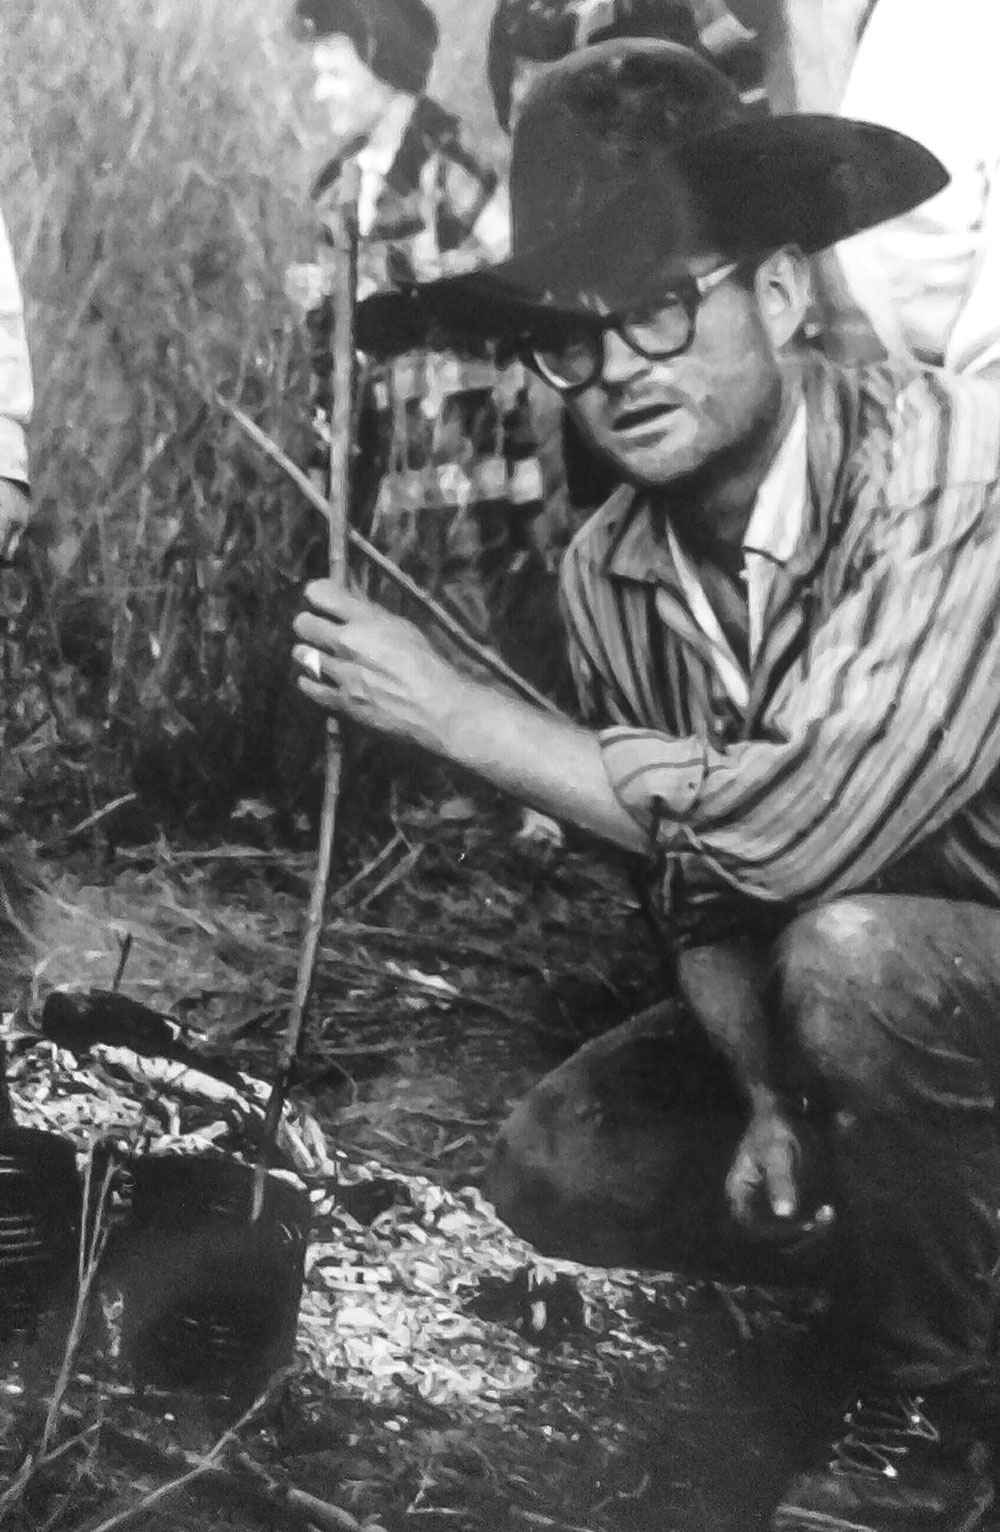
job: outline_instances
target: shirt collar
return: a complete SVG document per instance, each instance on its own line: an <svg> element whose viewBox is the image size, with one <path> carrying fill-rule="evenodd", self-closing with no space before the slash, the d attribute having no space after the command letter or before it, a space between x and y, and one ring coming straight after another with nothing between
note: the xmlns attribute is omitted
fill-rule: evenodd
<svg viewBox="0 0 1000 1532"><path fill-rule="evenodd" d="M357 163L364 177L375 176L382 180L386 178L397 156L414 109L414 97L400 93L389 105L366 142L357 155Z"/></svg>
<svg viewBox="0 0 1000 1532"><path fill-rule="evenodd" d="M801 402L759 490L743 539L743 551L761 555L780 565L787 565L803 534L808 478L806 406Z"/></svg>

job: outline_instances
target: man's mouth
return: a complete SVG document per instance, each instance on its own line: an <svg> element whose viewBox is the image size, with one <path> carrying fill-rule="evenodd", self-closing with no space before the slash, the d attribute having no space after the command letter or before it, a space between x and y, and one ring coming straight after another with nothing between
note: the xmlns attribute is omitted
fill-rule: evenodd
<svg viewBox="0 0 1000 1532"><path fill-rule="evenodd" d="M622 411L614 417L613 428L616 433L626 433L642 429L652 424L664 421L667 416L676 412L678 404L660 402Z"/></svg>

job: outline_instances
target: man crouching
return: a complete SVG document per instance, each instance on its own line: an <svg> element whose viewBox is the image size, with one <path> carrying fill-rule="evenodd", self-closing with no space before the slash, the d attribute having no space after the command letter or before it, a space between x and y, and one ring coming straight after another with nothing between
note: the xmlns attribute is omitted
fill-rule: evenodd
<svg viewBox="0 0 1000 1532"><path fill-rule="evenodd" d="M992 1351L1000 1260L1000 1140L995 1109L1000 1060L1000 639L993 571L1000 565L1000 404L989 389L883 365L848 373L812 354L799 340L809 301L805 256L919 203L943 185L941 166L907 138L860 123L804 116L748 120L732 86L706 62L671 44L629 40L590 47L556 65L527 97L512 145L513 256L497 267L378 301L371 324L437 314L520 334L536 370L565 397L577 423L627 480L578 535L563 565L563 596L571 656L591 729L552 717L452 670L409 625L319 582L296 623L301 689L323 706L420 745L656 867L688 1009L731 1066L746 1108L724 1180L734 1220L799 1232L801 1137L795 1103L806 1096L829 1128L837 1222L856 1309L867 1319L858 1389L840 1429L774 1512L773 1528L960 1532L980 1527L993 1495L983 1446L994 1404ZM637 1234L670 1188L638 1183L652 1162L628 1163L628 1140L604 1134L609 1078L635 1082L620 1061L658 1031L646 1020L598 1041L538 1086L507 1126L494 1173L504 1217L529 1232L599 1207L603 1185L631 1187ZM655 1081L643 1079L644 1150L655 1127Z"/></svg>

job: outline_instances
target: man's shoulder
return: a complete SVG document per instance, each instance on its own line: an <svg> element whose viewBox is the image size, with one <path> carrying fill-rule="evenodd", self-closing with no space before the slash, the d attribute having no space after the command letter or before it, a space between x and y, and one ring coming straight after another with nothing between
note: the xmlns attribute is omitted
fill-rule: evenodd
<svg viewBox="0 0 1000 1532"><path fill-rule="evenodd" d="M893 462L893 480L897 493L968 487L992 488L1000 479L1000 385L995 381L949 373L939 369L918 370L902 380L896 398Z"/></svg>
<svg viewBox="0 0 1000 1532"><path fill-rule="evenodd" d="M462 135L460 118L432 97L421 96L416 99L410 130L420 138L428 149L446 151L461 143Z"/></svg>
<svg viewBox="0 0 1000 1532"><path fill-rule="evenodd" d="M835 476L839 480L844 470L860 492L863 485L878 487L882 501L915 502L948 488L994 487L1000 477L1000 383L957 375L939 369L905 363L885 362L850 368L815 359L806 364L804 379L808 433L813 449L841 457Z"/></svg>
<svg viewBox="0 0 1000 1532"><path fill-rule="evenodd" d="M637 493L633 486L626 484L616 488L609 497L578 530L567 547L564 557L564 567L593 571L603 569L627 522L634 507Z"/></svg>

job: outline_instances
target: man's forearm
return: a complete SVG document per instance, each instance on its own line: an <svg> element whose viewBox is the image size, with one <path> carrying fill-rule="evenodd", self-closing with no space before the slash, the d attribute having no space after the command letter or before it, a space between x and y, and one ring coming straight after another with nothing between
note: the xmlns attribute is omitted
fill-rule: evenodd
<svg viewBox="0 0 1000 1532"><path fill-rule="evenodd" d="M476 773L496 787L562 821L568 822L622 849L636 853L648 849L642 830L621 806L608 781L597 735L569 721L549 714L483 684L463 678L456 685L453 705L444 719L435 746L438 753Z"/></svg>
<svg viewBox="0 0 1000 1532"><path fill-rule="evenodd" d="M683 999L698 1023L731 1065L736 1081L754 1111L773 1105L778 1097L773 1068L773 1047L768 1013L763 1002L766 969L763 960L737 943L721 942L685 950L679 957L677 967L679 985Z"/></svg>

